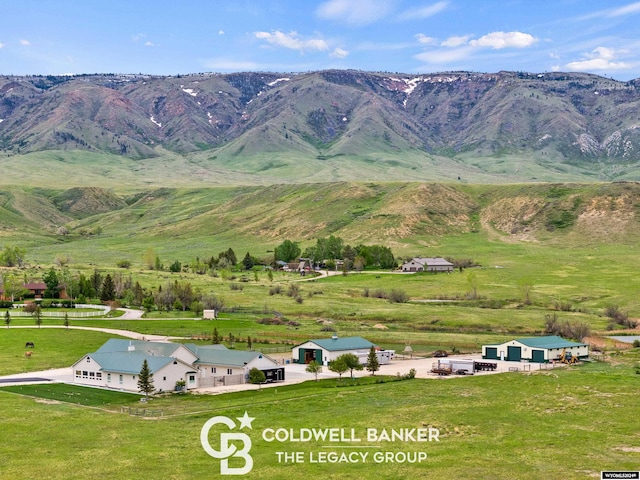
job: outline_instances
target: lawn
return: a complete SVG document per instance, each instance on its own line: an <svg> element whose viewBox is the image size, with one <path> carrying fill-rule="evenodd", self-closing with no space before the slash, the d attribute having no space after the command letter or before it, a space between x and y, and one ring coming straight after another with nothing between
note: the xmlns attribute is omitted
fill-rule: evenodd
<svg viewBox="0 0 640 480"><path fill-rule="evenodd" d="M200 395L173 396L150 400L149 408L161 408L166 414L160 419L145 419L120 413L118 406L132 406L131 398L120 393L100 391L59 386L55 395L39 386L24 388L21 395L15 393L18 387L0 388L0 415L5 441L0 452L0 477L9 478L83 479L88 477L117 479L142 478L218 478L220 461L207 456L200 444L200 431L205 421L218 414L230 417L234 422L246 412L255 419L247 432L252 442L253 469L246 478L274 479L335 478L498 478L521 479L544 478L597 478L601 470L637 470L640 460L636 394L638 378L633 367L640 357L637 351L614 358L616 364L595 364L531 374L514 373L443 380L411 380L340 387L333 380L214 396ZM363 442L266 442L262 435L267 428L298 431L302 428L337 428L353 434ZM431 428L440 430L439 442L367 441L367 429ZM373 463L374 452L427 452L427 458L419 463ZM310 463L324 452L370 452L365 463ZM277 452L300 452L304 463L279 463ZM217 449L220 428L211 430L209 441ZM240 459L230 459L230 466L242 466Z"/></svg>
<svg viewBox="0 0 640 480"><path fill-rule="evenodd" d="M44 370L54 368L69 367L87 352L93 352L108 339L116 336L100 332L68 329L8 328L0 328L0 375L5 375ZM33 353L29 358L24 356L26 342L33 342L36 347L29 350Z"/></svg>

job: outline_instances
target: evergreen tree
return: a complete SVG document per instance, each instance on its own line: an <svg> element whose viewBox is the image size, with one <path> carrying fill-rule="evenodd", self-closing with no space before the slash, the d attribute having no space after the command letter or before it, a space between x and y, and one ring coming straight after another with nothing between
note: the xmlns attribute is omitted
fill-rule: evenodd
<svg viewBox="0 0 640 480"><path fill-rule="evenodd" d="M68 331L68 329L70 324L68 314L69 313L65 312L64 319L64 325Z"/></svg>
<svg viewBox="0 0 640 480"><path fill-rule="evenodd" d="M57 298L59 293L58 287L59 285L59 279L57 274L54 268L51 268L48 272L43 275L43 282L46 284L47 288L44 294L46 298Z"/></svg>
<svg viewBox="0 0 640 480"><path fill-rule="evenodd" d="M150 370L148 363L146 359L144 359L139 375L137 384L140 392L144 393L147 398L154 391L153 376Z"/></svg>
<svg viewBox="0 0 640 480"><path fill-rule="evenodd" d="M371 372L372 376L376 374L374 373L380 369L380 365L376 354L376 351L373 345L372 345L369 353L367 358L366 369Z"/></svg>
<svg viewBox="0 0 640 480"><path fill-rule="evenodd" d="M242 261L245 270L250 270L253 268L254 264L253 258L251 256L249 252L248 251Z"/></svg>
<svg viewBox="0 0 640 480"><path fill-rule="evenodd" d="M98 296L100 292L103 283L103 279L101 273L96 270L94 270L94 271L90 278L90 281L92 289L92 294L96 296Z"/></svg>
<svg viewBox="0 0 640 480"><path fill-rule="evenodd" d="M39 329L41 327L42 321L42 312L41 307L38 303L35 308L33 314L35 318L35 322Z"/></svg>
<svg viewBox="0 0 640 480"><path fill-rule="evenodd" d="M222 343L222 338L219 334L216 326L214 329L212 339L212 344L218 344Z"/></svg>
<svg viewBox="0 0 640 480"><path fill-rule="evenodd" d="M11 322L11 317L8 309L5 313L5 317L4 321L8 329Z"/></svg>
<svg viewBox="0 0 640 480"><path fill-rule="evenodd" d="M107 301L111 301L115 300L115 286L112 278L110 274L107 274L104 279L101 290L100 299L105 302Z"/></svg>

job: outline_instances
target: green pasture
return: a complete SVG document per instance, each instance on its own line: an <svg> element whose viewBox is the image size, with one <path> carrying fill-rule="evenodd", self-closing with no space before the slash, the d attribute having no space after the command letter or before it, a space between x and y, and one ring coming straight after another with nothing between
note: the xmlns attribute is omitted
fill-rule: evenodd
<svg viewBox="0 0 640 480"><path fill-rule="evenodd" d="M117 336L95 331L37 328L7 328L3 326L0 330L0 375L6 375L57 368L69 367L86 353L94 351L109 339ZM25 349L26 342L34 342L35 348ZM27 350L33 353L28 359L24 354Z"/></svg>
<svg viewBox="0 0 640 480"><path fill-rule="evenodd" d="M235 420L246 412L254 419L251 430L244 430L252 440L253 469L246 477L263 479L348 478L507 478L511 479L556 478L587 479L597 477L602 470L636 470L640 462L639 422L636 415L638 378L633 367L640 359L637 351L615 358L615 364L601 363L529 374L513 373L442 380L408 380L399 382L343 384L333 380L267 388L224 395L172 395L141 404L135 396L86 388L47 385L0 387L0 417L5 441L0 452L0 476L6 478L84 479L88 477L117 479L142 478L220 478L219 461L208 456L200 445L200 429L211 416L223 415ZM354 429L357 437L365 436L366 429L430 428L440 429L439 442L320 442L316 443L266 442L262 437L263 429L337 428ZM426 452L428 458L419 464L367 463L309 464L309 455L327 451L349 452L353 451ZM121 412L120 407L138 407L161 411L163 416L147 419ZM284 464L277 462L276 452L301 452L306 463ZM219 431L211 431L209 440L215 448Z"/></svg>

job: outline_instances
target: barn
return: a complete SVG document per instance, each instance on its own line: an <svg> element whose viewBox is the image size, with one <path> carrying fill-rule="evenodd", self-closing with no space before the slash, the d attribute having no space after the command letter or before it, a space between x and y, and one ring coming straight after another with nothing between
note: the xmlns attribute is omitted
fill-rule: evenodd
<svg viewBox="0 0 640 480"><path fill-rule="evenodd" d="M482 348L482 359L514 361L526 361L536 363L549 363L559 360L563 353L570 357L576 357L580 359L589 357L589 349L588 345L567 340L558 336L543 336L517 339L499 344L485 345Z"/></svg>
<svg viewBox="0 0 640 480"><path fill-rule="evenodd" d="M295 346L292 350L292 360L294 363L307 364L313 361L326 366L332 361L341 355L349 353L358 356L362 364L366 359L372 346L376 349L378 359L381 364L389 363L394 357L394 351L390 351L380 350L376 345L361 337L357 336L340 338L336 334L330 338L309 340L302 344Z"/></svg>

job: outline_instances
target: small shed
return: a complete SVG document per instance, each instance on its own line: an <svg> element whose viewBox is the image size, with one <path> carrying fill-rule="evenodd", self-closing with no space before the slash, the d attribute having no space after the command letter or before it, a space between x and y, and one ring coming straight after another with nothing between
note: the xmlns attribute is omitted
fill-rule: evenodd
<svg viewBox="0 0 640 480"><path fill-rule="evenodd" d="M559 360L563 353L570 357L576 357L579 359L588 358L589 354L589 345L570 341L558 336L542 336L517 339L499 344L485 345L482 348L482 359L514 361L526 361L536 363L548 363Z"/></svg>

